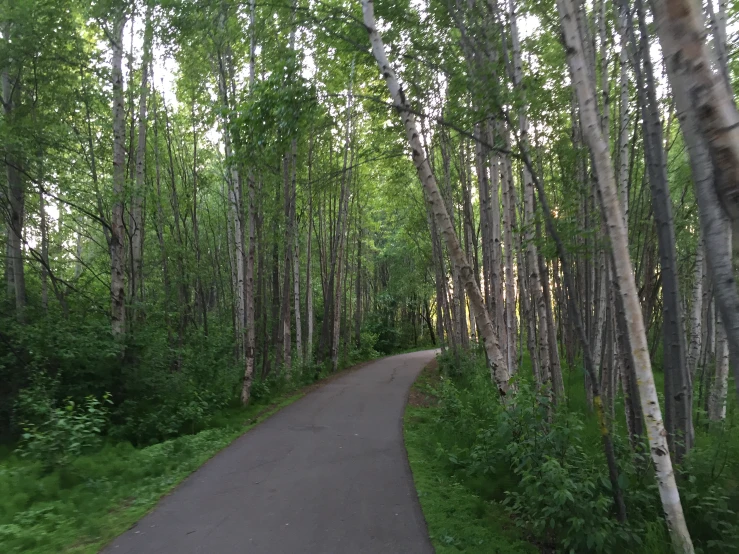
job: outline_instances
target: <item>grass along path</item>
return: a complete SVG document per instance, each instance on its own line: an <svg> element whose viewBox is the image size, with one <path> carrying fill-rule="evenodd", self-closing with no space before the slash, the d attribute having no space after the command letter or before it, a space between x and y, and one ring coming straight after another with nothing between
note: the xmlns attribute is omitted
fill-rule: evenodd
<svg viewBox="0 0 739 554"><path fill-rule="evenodd" d="M462 552L492 554L536 554L539 550L524 539L500 504L481 498L464 483L457 480L449 470L446 460L439 456L435 422L439 412L435 392L440 377L435 359L421 373L411 389L404 417L404 429L405 443L414 480L431 539L437 554L448 554Z"/></svg>

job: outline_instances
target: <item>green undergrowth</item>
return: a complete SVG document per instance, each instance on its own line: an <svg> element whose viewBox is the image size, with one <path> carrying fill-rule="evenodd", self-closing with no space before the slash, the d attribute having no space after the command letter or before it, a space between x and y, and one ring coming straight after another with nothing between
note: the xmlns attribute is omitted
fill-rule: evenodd
<svg viewBox="0 0 739 554"><path fill-rule="evenodd" d="M129 527L151 509L158 500L209 459L245 432L277 411L299 399L312 389L311 383L329 376L326 371L316 372L309 367L289 383L275 381L255 383L256 399L247 407L234 406L224 409L208 419L207 428L151 445L136 447L129 442L107 438L93 451L77 455L60 457L58 463L52 464L47 460L22 457L20 452L6 453L0 465L0 551L4 554L27 553L43 554L70 553L93 553Z"/></svg>
<svg viewBox="0 0 739 554"><path fill-rule="evenodd" d="M622 404L616 403L613 438L619 465L619 484L626 503L628 522L617 521L597 423L587 408L582 377L576 369L564 371L568 397L555 408L524 378L518 378L516 401L502 407L481 357L473 353L455 359L448 355L439 356L439 369L432 365L424 370L411 391L405 417L406 447L423 511L437 552L505 553L534 552L668 554L671 549L650 459L646 454L632 453L626 438ZM705 417L696 412L696 446L678 470L680 491L688 525L698 554L739 552L739 439L735 433L737 416L732 398L726 423L707 427ZM531 374L523 367L520 375Z"/></svg>
<svg viewBox="0 0 739 554"><path fill-rule="evenodd" d="M523 539L523 535L512 523L502 506L486 499L484 483L478 481L477 486L455 473L445 458L439 455L438 449L443 437L438 425L441 409L438 404L438 372L433 363L431 368L425 369L417 380L404 416L404 429L405 443L418 495L427 524L430 537L437 553L472 552L495 554L530 554L538 551L535 547Z"/></svg>

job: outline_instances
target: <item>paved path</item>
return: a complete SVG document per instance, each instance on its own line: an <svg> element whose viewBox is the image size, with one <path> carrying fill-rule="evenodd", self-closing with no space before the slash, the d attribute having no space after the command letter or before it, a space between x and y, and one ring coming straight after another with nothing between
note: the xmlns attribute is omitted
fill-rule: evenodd
<svg viewBox="0 0 739 554"><path fill-rule="evenodd" d="M104 554L263 554L376 554L385 553L420 554L433 553L407 461L402 434L402 416L409 387L424 365L434 357L433 350L384 358L338 378L288 406L240 438L194 473L150 513L106 548Z"/></svg>

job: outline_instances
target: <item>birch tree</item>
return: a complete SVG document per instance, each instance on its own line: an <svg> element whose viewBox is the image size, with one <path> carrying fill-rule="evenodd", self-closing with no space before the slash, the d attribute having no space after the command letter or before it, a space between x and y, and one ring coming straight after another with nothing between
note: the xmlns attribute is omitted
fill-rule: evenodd
<svg viewBox="0 0 739 554"><path fill-rule="evenodd" d="M577 15L571 0L558 0L557 4L573 86L576 91L584 136L593 157L597 178L597 182L615 263L614 267L623 301L629 338L634 352L641 405L645 416L651 456L655 467L658 486L674 550L681 553L694 551L685 520L673 469L652 372L648 349L628 247L627 236L617 190L614 170L608 146L604 141L595 107L596 100L592 81L587 71L580 32L577 26Z"/></svg>

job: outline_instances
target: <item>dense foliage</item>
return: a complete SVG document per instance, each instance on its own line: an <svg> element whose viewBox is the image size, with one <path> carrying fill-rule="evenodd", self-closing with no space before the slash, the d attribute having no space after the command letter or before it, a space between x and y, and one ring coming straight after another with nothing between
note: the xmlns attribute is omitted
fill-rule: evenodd
<svg viewBox="0 0 739 554"><path fill-rule="evenodd" d="M494 389L478 354L471 353L458 360L448 354L441 357L439 369L427 370L417 385L419 392L434 400L423 407L410 407L406 420L406 435L417 484L427 464L437 467L439 478L450 481L444 488L460 487L469 494L493 505L493 515L489 516L503 532L510 523L521 529L520 539L510 538L510 551L522 538L544 547L566 552L672 552L660 512L659 498L646 451L630 452L623 417L615 423L614 431L620 462L620 480L629 516L628 523L618 523L602 452L598 443L598 421L587 411L585 395L576 387L565 405L552 406L548 396L537 393L529 378L522 378L516 404L506 407L488 400ZM739 496L737 486L739 445L734 434L705 422L697 430L697 444L680 469L680 484L689 527L698 552L732 552L737 549ZM441 529L457 525L455 541L464 546L476 536L463 523L465 516L451 511L431 527L432 538L444 545L444 536L433 536ZM419 488L425 513L435 509L425 504L425 496L435 494L435 483ZM582 385L582 374L575 368L567 370L567 380ZM732 402L727 428L733 428L737 422L736 403ZM424 441L413 441L413 433L422 433ZM492 545L495 538L485 537Z"/></svg>

